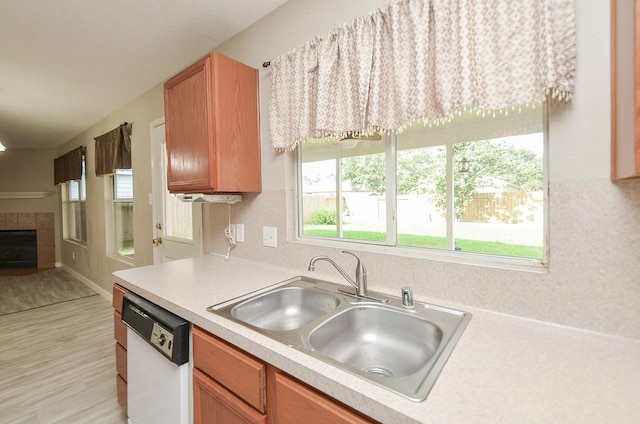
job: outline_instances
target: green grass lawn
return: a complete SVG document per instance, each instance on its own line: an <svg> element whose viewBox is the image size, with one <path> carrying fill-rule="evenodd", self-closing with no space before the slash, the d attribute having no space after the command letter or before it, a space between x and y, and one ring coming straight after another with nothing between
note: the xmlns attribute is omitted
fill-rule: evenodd
<svg viewBox="0 0 640 424"><path fill-rule="evenodd" d="M456 239L456 247L462 251L485 254L515 257L542 259L543 255L543 248L540 246L531 246L475 240L460 239ZM398 234L398 245L403 246L442 249L447 249L446 238L441 237L405 234ZM360 231L343 231L343 238L347 239L385 242L386 234L382 232ZM304 235L313 236L335 238L337 233L333 230L313 229L304 229Z"/></svg>

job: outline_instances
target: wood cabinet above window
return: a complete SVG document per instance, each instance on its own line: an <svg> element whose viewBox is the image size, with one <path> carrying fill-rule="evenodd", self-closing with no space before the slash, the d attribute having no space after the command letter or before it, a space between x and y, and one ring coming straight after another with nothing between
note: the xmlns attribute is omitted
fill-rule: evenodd
<svg viewBox="0 0 640 424"><path fill-rule="evenodd" d="M258 71L219 53L213 52L167 81L164 86L165 117L168 159L167 164L168 189L173 193L252 192L261 192L261 162L259 128Z"/></svg>
<svg viewBox="0 0 640 424"><path fill-rule="evenodd" d="M640 0L611 0L611 24L612 32L611 36L612 62L611 70L612 82L612 160L611 178L614 180L633 177L640 177Z"/></svg>

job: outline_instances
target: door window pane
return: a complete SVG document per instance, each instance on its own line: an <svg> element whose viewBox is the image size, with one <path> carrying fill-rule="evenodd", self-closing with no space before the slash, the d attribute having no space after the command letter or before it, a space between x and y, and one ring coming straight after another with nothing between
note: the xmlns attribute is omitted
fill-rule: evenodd
<svg viewBox="0 0 640 424"><path fill-rule="evenodd" d="M167 190L165 194L165 236L183 239L192 240L193 238L192 211L192 203L187 202L183 202Z"/></svg>

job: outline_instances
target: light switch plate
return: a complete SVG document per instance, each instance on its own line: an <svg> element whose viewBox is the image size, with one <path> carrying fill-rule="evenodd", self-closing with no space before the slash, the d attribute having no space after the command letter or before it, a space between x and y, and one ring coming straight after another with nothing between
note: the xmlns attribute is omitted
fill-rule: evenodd
<svg viewBox="0 0 640 424"><path fill-rule="evenodd" d="M277 227L263 227L263 245L269 247L277 247Z"/></svg>

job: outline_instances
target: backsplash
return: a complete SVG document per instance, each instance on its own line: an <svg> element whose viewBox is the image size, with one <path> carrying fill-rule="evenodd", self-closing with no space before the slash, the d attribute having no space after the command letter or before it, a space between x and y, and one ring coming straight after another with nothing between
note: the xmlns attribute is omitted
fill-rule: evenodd
<svg viewBox="0 0 640 424"><path fill-rule="evenodd" d="M371 289L396 294L404 284L413 287L416 299L450 304L464 305L587 330L640 339L640 327L637 312L640 306L640 179L612 183L608 180L586 180L552 183L550 189L550 265L548 273L532 273L368 253L358 253L366 264ZM245 242L239 244L231 251L231 255L261 262L279 264L298 273L305 272L310 258L320 253L339 258L339 250L286 242L286 233L295 234L293 223L285 214L285 205L294 203L294 194L283 191L264 192L259 195L246 196L242 203L232 206L232 222L245 223ZM208 205L205 239L205 251L226 254L227 246L223 233L227 220L227 205ZM271 248L262 246L262 226L278 226L278 248ZM319 269L318 275L339 281L339 277L328 269L324 276Z"/></svg>

